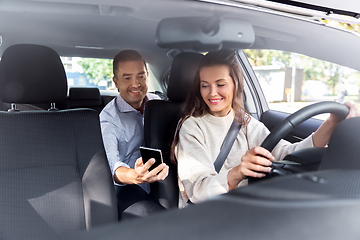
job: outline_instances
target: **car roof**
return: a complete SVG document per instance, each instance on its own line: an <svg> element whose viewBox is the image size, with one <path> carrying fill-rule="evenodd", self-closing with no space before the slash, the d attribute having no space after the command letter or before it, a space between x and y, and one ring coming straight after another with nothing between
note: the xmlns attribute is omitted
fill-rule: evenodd
<svg viewBox="0 0 360 240"><path fill-rule="evenodd" d="M356 59L360 54L360 48L354 47L360 44L360 36L352 32L335 28L327 25L310 15L300 15L290 11L291 7L287 7L287 11L266 7L262 2L268 1L222 1L156 0L136 0L128 1L106 0L43 0L39 1L21 0L5 0L0 2L0 34L2 38L2 44L0 48L0 57L6 48L14 44L23 43L32 43L48 46L54 49L62 56L71 56L105 58L113 58L115 54L121 50L131 48L139 51L151 65L154 65L154 73L160 76L170 67L171 60L168 56L171 48L162 48L157 45L155 39L156 30L159 22L165 18L194 16L201 17L211 17L215 16L244 19L252 25L255 33L255 42L248 48L261 49L272 49L296 52L360 70L360 62ZM317 0L310 3L321 4L326 3L330 6L341 7L334 1L323 1ZM347 1L351 4L356 6L355 1ZM348 9L346 4L344 9Z"/></svg>

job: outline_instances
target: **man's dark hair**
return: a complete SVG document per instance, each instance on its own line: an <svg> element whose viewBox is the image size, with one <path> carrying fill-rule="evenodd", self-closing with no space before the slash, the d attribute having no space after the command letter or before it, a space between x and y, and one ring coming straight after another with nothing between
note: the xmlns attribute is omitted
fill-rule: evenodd
<svg viewBox="0 0 360 240"><path fill-rule="evenodd" d="M143 61L145 66L146 72L147 70L147 68L146 63L143 57L137 51L133 50L123 50L114 57L113 64L113 73L115 77L118 69L118 65L120 62L135 61Z"/></svg>

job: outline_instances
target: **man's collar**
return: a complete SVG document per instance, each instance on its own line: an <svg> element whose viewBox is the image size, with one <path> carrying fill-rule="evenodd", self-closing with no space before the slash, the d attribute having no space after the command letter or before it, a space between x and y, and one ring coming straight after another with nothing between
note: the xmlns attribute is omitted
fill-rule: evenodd
<svg viewBox="0 0 360 240"><path fill-rule="evenodd" d="M120 94L116 97L116 104L120 112L141 112L134 108L122 98ZM146 95L143 100L144 104L146 104L149 100L148 96Z"/></svg>

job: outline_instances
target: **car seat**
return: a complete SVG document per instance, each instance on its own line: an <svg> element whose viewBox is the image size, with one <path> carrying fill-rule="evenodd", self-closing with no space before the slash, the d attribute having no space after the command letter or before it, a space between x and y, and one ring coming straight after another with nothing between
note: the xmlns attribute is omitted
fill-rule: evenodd
<svg viewBox="0 0 360 240"><path fill-rule="evenodd" d="M99 114L102 109L102 100L99 89L97 88L93 88L73 87L69 89L68 106L70 109L75 108L90 108L96 110Z"/></svg>
<svg viewBox="0 0 360 240"><path fill-rule="evenodd" d="M28 44L13 45L4 51L0 64L0 97L2 101L13 103L12 111L0 113L0 239L39 239L77 230L83 230L104 224L117 221L117 211L115 193L111 174L103 146L98 115L96 111L89 109L56 110L56 106L52 105L49 111L16 111L16 103L23 103L33 104L60 101L65 101L67 92L67 81L63 65L57 53L48 47Z"/></svg>
<svg viewBox="0 0 360 240"><path fill-rule="evenodd" d="M178 206L179 193L177 175L177 166L170 161L169 156L170 146L173 133L180 118L181 110L187 96L191 90L194 78L200 62L203 56L202 54L193 52L184 52L175 56L172 63L168 83L168 88L167 95L169 99L168 101L160 100L153 100L148 102L145 109L144 124L144 130L145 146L162 150L164 162L169 166L169 175L164 181L153 183L151 185L151 195L161 203L165 208L174 208Z"/></svg>

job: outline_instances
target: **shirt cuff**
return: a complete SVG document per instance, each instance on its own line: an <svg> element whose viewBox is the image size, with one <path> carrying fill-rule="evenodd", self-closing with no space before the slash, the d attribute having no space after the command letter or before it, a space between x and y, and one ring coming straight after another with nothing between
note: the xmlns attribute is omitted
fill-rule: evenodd
<svg viewBox="0 0 360 240"><path fill-rule="evenodd" d="M306 138L300 142L299 141L298 148L301 149L314 147L313 141L313 137L312 137L314 133L313 133Z"/></svg>
<svg viewBox="0 0 360 240"><path fill-rule="evenodd" d="M209 185L207 191L208 197L212 197L216 196L220 194L223 194L229 191L228 181L227 178L229 170L222 170L224 171L220 171L215 178L215 179L212 180L212 184Z"/></svg>

